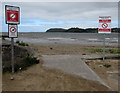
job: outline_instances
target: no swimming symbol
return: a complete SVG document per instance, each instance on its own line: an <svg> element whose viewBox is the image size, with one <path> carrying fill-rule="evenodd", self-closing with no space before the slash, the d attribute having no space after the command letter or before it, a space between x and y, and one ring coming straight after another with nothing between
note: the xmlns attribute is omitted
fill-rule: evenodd
<svg viewBox="0 0 120 93"><path fill-rule="evenodd" d="M103 23L102 26L102 28L106 29L108 26L108 24L107 23Z"/></svg>
<svg viewBox="0 0 120 93"><path fill-rule="evenodd" d="M11 15L10 13L10 17L13 19L17 17L16 16L13 12Z"/></svg>

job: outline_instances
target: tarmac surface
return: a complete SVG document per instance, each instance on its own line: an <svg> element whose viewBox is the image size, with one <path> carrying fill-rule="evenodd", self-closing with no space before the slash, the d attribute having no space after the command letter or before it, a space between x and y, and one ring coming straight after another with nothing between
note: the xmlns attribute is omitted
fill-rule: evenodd
<svg viewBox="0 0 120 93"><path fill-rule="evenodd" d="M43 59L45 63L42 65L47 67L50 68L59 69L70 74L72 74L80 76L89 80L97 81L106 86L109 88L110 88L95 72L87 66L87 64L81 60L81 56L79 55L42 55L43 57Z"/></svg>

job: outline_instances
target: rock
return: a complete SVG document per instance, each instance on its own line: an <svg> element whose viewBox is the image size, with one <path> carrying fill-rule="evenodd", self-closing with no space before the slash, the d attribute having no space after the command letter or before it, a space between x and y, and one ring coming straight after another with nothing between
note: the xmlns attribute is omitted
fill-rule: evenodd
<svg viewBox="0 0 120 93"><path fill-rule="evenodd" d="M49 48L52 50L54 48Z"/></svg>
<svg viewBox="0 0 120 93"><path fill-rule="evenodd" d="M14 80L14 77L9 78L12 80Z"/></svg>

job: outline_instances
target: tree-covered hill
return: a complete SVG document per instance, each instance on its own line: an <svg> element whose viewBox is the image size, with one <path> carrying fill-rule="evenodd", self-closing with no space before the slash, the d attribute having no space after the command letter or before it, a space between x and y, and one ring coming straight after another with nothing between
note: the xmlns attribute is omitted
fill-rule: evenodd
<svg viewBox="0 0 120 93"><path fill-rule="evenodd" d="M67 29L61 28L51 28L46 31L47 32L62 32L75 33L98 33L98 28L86 28L86 29L75 27L77 28L71 28ZM112 28L112 30L111 28L112 32L116 33L120 33L120 28Z"/></svg>

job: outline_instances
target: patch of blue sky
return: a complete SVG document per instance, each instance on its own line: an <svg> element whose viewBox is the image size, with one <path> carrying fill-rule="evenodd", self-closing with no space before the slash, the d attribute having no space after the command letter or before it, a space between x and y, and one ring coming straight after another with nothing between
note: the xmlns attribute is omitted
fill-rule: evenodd
<svg viewBox="0 0 120 93"><path fill-rule="evenodd" d="M44 24L42 25L50 24L48 25L52 24L50 25L57 24L55 25L60 24L83 24L81 23L86 24L84 23L91 24L99 23L96 21L88 21L74 20L56 20L52 21L43 19L39 19L27 18L22 18L21 21L21 25L24 26L33 26L31 25L36 26L38 26Z"/></svg>
<svg viewBox="0 0 120 93"><path fill-rule="evenodd" d="M116 24L118 24L118 20L112 20L111 23Z"/></svg>
<svg viewBox="0 0 120 93"><path fill-rule="evenodd" d="M29 18L25 19L27 18L22 18L21 21L21 25L24 26L33 26L31 25L36 26L38 26L42 24L63 24L63 22L61 21L50 21L43 19L39 19Z"/></svg>

